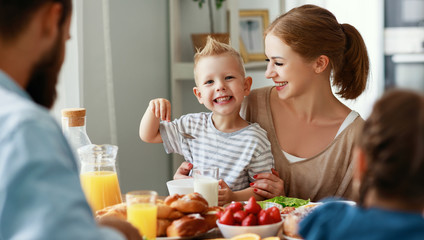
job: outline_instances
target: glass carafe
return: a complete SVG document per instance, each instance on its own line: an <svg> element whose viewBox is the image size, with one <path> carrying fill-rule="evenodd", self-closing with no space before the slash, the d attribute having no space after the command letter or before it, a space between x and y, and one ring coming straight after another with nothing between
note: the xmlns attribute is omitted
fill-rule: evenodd
<svg viewBox="0 0 424 240"><path fill-rule="evenodd" d="M118 149L118 147L113 145L99 145L91 144L79 148L78 153L81 160L81 170L80 175L82 188L90 205L94 212L96 211L115 204L121 203L122 200L115 163Z"/></svg>

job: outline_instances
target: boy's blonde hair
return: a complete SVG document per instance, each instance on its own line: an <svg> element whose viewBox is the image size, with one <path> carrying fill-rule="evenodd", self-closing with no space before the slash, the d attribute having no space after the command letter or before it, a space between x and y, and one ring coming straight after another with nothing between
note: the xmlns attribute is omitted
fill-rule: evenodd
<svg viewBox="0 0 424 240"><path fill-rule="evenodd" d="M244 63L242 58L239 52L229 45L218 41L214 39L209 35L208 35L207 39L207 43L203 49L197 49L197 51L194 56L194 75L196 79L196 69L197 65L201 58L211 56L215 56L219 55L226 54L233 56L238 61L240 66L240 70L243 74L243 76L245 76L245 72Z"/></svg>

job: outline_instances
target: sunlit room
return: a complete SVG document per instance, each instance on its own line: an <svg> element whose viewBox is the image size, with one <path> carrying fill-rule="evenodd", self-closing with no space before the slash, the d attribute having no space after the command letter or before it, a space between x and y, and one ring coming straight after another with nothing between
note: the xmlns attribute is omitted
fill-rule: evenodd
<svg viewBox="0 0 424 240"><path fill-rule="evenodd" d="M75 208L72 219L55 220L62 222L77 221L82 214L97 217L98 224L115 228L115 222L100 219L101 214L118 214L137 228L136 237L130 237L130 227L93 233L93 239L139 239L138 232L146 239L230 239L234 240L325 239L363 239L360 234L372 228L359 227L360 222L393 230L383 234L373 229L371 233L380 237L409 232L404 239L424 239L423 151L424 37L424 0L118 0L70 0L71 7L61 4L67 0L26 1L28 10L17 11L22 5L0 1L0 14L14 11L29 15L21 19L10 16L10 23L16 21L16 31L8 28L9 15L0 16L0 88L0 129L0 181L0 230L0 239L57 239L54 223L30 225L25 217L41 221L55 211L46 207L29 211L10 223L6 222L10 206L25 210L28 203L17 199L33 198L37 204L45 200L35 197L14 173L34 176L34 185L40 181L40 195L52 183L66 192L68 180L80 192L80 180L88 203L79 201L79 195L56 195L71 199L68 208L53 204L59 210ZM56 92L49 106L39 103L26 84L24 71L37 54L44 57L30 68L32 78L45 56L40 53L51 46L55 35L64 34L63 62L57 77ZM92 170L113 172L118 198L117 202L93 206L86 189L100 183L87 183L84 173ZM141 227L130 216L130 206L141 190L154 201L160 215L160 204L166 205L168 220L159 225L159 215ZM212 223L198 222L197 232L184 233L175 222L196 212L202 220L211 210L213 217ZM199 196L206 205L204 209L195 211L177 209L176 202L189 195L198 202ZM63 164L64 168L41 161L50 150L71 161ZM30 45L29 35L37 37L19 62L17 54L23 45L14 45L13 39L24 38L16 43ZM229 225L267 225L266 230L241 230ZM19 99L9 98L9 91L14 91L28 103L31 99L36 103L24 108ZM43 110L52 118L56 140L47 137L53 130L47 125ZM95 222L84 218L81 223L86 229L95 228ZM214 179L200 190L200 180L206 175ZM338 233L325 235L338 218ZM42 177L56 171L55 177L42 183ZM173 189L173 184L179 181L190 186ZM402 223L397 232L391 227L395 220ZM73 127L78 127L79 136L69 134ZM380 225L376 223L393 217L393 222ZM170 211L180 211L178 217L169 218ZM81 133L85 143L76 147L72 141L81 141ZM60 29L53 30L51 22L58 21ZM38 139L36 133L45 131L46 137ZM46 145L37 152L36 141ZM9 183L18 188L9 193ZM5 160L17 157L14 165ZM19 117L11 116L19 111L25 112ZM36 169L35 164L44 164L45 168ZM29 135L18 135L27 128ZM39 92L41 98L50 92ZM69 236L76 232L70 226ZM403 203L414 198L409 206ZM14 61L23 68L13 66Z"/></svg>

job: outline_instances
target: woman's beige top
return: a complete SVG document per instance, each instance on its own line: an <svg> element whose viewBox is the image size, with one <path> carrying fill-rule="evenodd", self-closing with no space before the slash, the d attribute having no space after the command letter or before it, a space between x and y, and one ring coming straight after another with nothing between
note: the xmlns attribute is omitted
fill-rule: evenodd
<svg viewBox="0 0 424 240"><path fill-rule="evenodd" d="M348 126L321 152L312 157L299 162L290 163L285 157L281 149L276 135L270 107L270 95L272 87L266 87L253 90L245 100L241 110L241 114L247 121L259 123L261 127L267 131L269 140L270 140L276 168L285 184L285 196L294 197L305 199L311 199L311 201L318 201L323 198L332 196L339 197L356 200L357 196L352 190L352 178L354 165L352 161L354 141L364 122L362 118L358 117Z"/></svg>

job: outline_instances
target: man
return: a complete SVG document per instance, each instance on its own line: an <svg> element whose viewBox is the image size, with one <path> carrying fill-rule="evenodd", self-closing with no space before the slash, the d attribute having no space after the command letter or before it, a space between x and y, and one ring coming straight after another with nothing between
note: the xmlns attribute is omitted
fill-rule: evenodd
<svg viewBox="0 0 424 240"><path fill-rule="evenodd" d="M93 215L80 186L77 164L70 147L62 134L60 127L49 114L48 109L52 107L56 94L55 88L59 72L64 59L65 42L69 37L69 30L71 14L71 0L0 0L0 239L56 239L126 239L141 239L136 229L127 222L111 218L99 222L100 228L94 220Z"/></svg>

